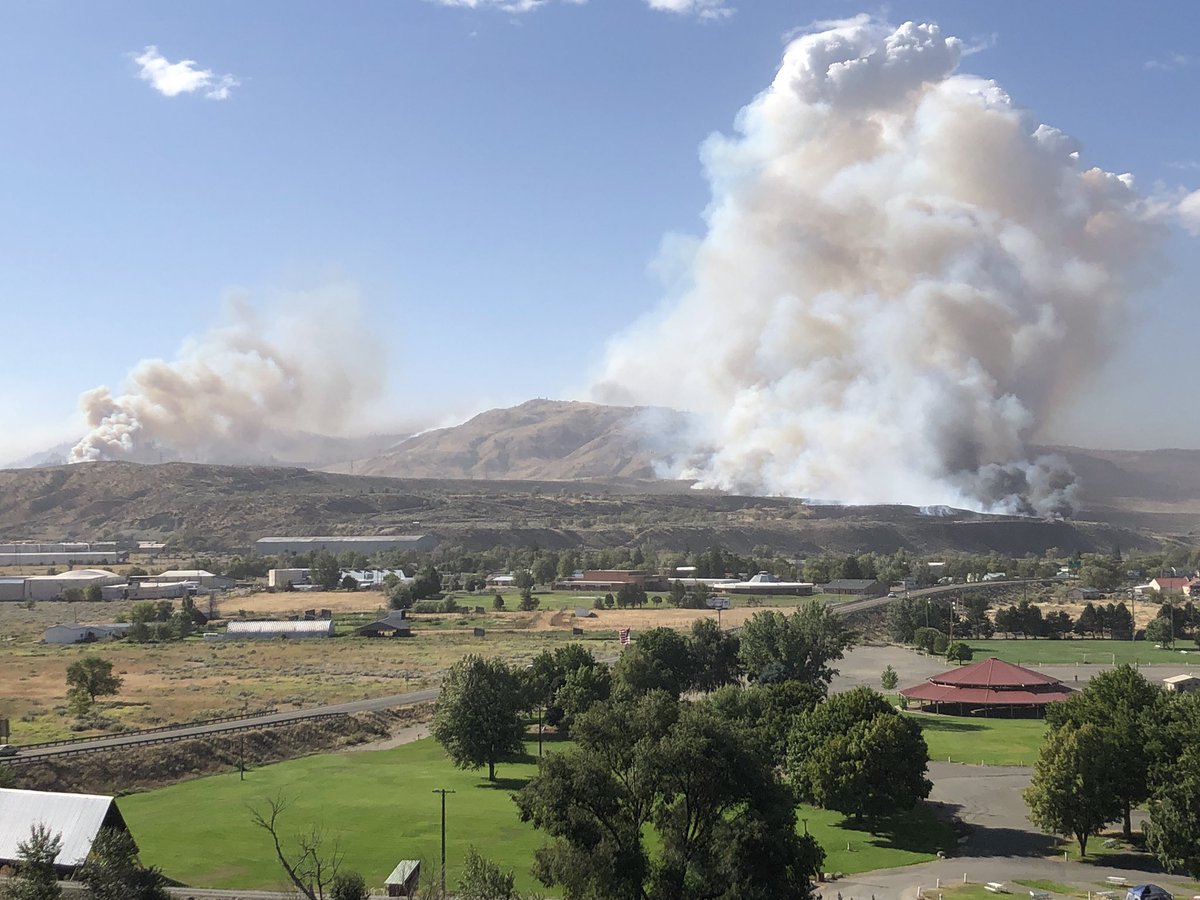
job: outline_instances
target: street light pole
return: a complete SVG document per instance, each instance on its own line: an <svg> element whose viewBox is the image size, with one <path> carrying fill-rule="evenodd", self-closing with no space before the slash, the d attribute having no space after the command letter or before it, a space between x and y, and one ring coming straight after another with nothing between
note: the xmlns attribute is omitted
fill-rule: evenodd
<svg viewBox="0 0 1200 900"><path fill-rule="evenodd" d="M431 792L441 795L441 868L440 873L441 895L445 898L446 890L446 807L445 805L447 793L455 793L455 790L441 789L435 789Z"/></svg>

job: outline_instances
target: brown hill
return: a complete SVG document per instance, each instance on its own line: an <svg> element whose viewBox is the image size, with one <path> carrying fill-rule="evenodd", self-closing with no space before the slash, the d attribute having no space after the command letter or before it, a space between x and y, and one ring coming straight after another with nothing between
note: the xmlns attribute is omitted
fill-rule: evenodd
<svg viewBox="0 0 1200 900"><path fill-rule="evenodd" d="M663 444L663 437L678 433L687 423L687 415L673 410L641 407L619 407L572 401L554 401L538 399L510 408L487 410L459 426L431 431L409 438L387 452L353 464L354 473L423 478L541 479L560 480L622 477L649 479L655 477L655 464L670 455L671 448ZM348 466L333 466L332 471L348 471Z"/></svg>
<svg viewBox="0 0 1200 900"><path fill-rule="evenodd" d="M169 538L186 550L246 550L257 538L272 534L380 534L422 532L435 534L443 545L479 550L496 546L562 548L636 546L647 541L664 550L689 551L720 545L743 554L763 545L788 555L803 556L818 552L891 551L904 548L918 554L995 550L1008 554L1042 553L1052 547L1064 552L1157 546L1155 536L1106 523L1052 522L943 510L931 515L910 507L888 506L865 507L808 506L795 499L735 496L692 490L680 482L613 479L589 482L400 479L346 475L289 468L215 466L180 463L158 465L108 462L51 468L0 471L0 540L136 539Z"/></svg>

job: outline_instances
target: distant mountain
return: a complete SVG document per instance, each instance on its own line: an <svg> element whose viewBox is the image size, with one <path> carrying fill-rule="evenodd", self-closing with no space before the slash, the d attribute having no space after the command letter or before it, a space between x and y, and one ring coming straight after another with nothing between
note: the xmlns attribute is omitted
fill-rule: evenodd
<svg viewBox="0 0 1200 900"><path fill-rule="evenodd" d="M430 431L407 439L385 453L355 462L354 466L332 466L329 470L410 478L526 479L561 480L608 478L658 478L659 469L677 450L669 442L687 428L689 415L675 410L647 407L616 407L583 402L538 399L510 408L494 409L480 414L458 426Z"/></svg>

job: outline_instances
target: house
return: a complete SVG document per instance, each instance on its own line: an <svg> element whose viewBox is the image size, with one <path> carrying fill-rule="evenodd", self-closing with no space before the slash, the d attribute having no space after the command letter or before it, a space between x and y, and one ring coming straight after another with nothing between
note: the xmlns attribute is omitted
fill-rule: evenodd
<svg viewBox="0 0 1200 900"><path fill-rule="evenodd" d="M92 844L101 828L114 828L128 832L128 827L116 804L116 800L110 796L9 789L0 789L0 865L11 865L18 862L18 844L28 840L33 826L39 823L61 838L61 850L54 864L62 873L84 864Z"/></svg>
<svg viewBox="0 0 1200 900"><path fill-rule="evenodd" d="M356 634L367 637L381 637L385 638L408 637L412 634L411 623L404 610L397 610L374 622L357 629Z"/></svg>
<svg viewBox="0 0 1200 900"><path fill-rule="evenodd" d="M866 597L878 597L886 595L889 587L875 579L840 579L828 583L824 589L824 593Z"/></svg>
<svg viewBox="0 0 1200 900"><path fill-rule="evenodd" d="M487 576L485 580L486 586L494 588L512 588L515 584L515 576L511 574L500 573L496 573Z"/></svg>
<svg viewBox="0 0 1200 900"><path fill-rule="evenodd" d="M126 634L132 626L127 623L111 623L107 624L59 624L47 628L43 635L42 642L49 644L67 644L88 643L120 637Z"/></svg>
<svg viewBox="0 0 1200 900"><path fill-rule="evenodd" d="M230 621L225 633L228 639L313 638L322 637L330 637L335 633L334 622L330 620L283 620Z"/></svg>
<svg viewBox="0 0 1200 900"><path fill-rule="evenodd" d="M1159 577L1152 579L1149 583L1149 588L1164 595L1169 594L1176 594L1183 595L1184 589L1190 586L1192 579L1179 577Z"/></svg>
<svg viewBox="0 0 1200 900"><path fill-rule="evenodd" d="M1170 692L1179 693L1188 693L1194 691L1200 690L1200 677L1190 674L1182 674L1163 678L1164 689Z"/></svg>

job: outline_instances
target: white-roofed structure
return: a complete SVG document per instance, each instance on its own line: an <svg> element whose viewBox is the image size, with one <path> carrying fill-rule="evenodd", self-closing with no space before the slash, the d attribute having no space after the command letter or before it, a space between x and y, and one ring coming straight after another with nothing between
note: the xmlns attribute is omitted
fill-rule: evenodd
<svg viewBox="0 0 1200 900"><path fill-rule="evenodd" d="M108 827L129 831L113 797L108 796L7 789L0 789L0 864L10 864L18 861L18 844L28 841L32 827L40 823L51 833L61 835L62 848L55 865L65 869L82 865L88 856L93 841L101 828Z"/></svg>
<svg viewBox="0 0 1200 900"><path fill-rule="evenodd" d="M200 587L211 589L227 590L232 588L236 582L233 578L217 575L206 570L186 570L175 569L165 571L154 577L158 582L176 582L193 583Z"/></svg>
<svg viewBox="0 0 1200 900"><path fill-rule="evenodd" d="M1178 693L1185 693L1200 690L1200 677L1192 674L1182 674L1164 678L1163 682L1165 690Z"/></svg>
<svg viewBox="0 0 1200 900"><path fill-rule="evenodd" d="M65 591L72 588L85 590L93 584L103 586L125 583L125 578L110 571L102 569L78 569L54 575L30 576L26 578L26 599L39 600L53 600L62 597Z"/></svg>
<svg viewBox="0 0 1200 900"><path fill-rule="evenodd" d="M284 620L230 621L227 627L226 636L231 639L283 638L304 638L329 637L334 634L334 622L330 619L323 620Z"/></svg>

